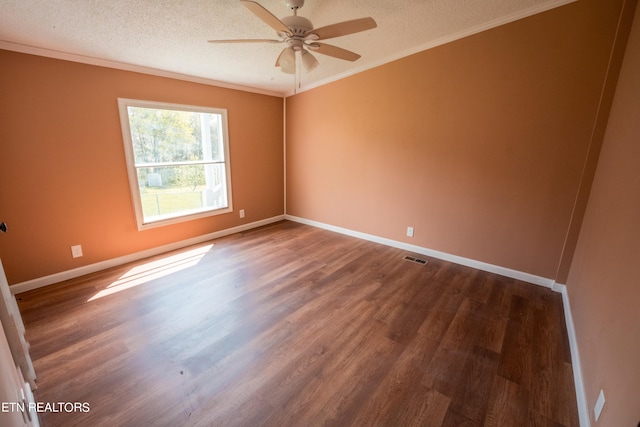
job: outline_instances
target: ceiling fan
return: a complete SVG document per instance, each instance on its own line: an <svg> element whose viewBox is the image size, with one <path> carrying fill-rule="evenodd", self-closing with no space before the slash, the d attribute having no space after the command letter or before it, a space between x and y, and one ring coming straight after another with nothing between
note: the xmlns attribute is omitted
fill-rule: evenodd
<svg viewBox="0 0 640 427"><path fill-rule="evenodd" d="M375 28L378 24L370 17L351 20L314 29L312 24L308 19L297 15L297 10L304 5L304 0L285 0L286 5L293 11L293 15L279 19L258 3L253 1L241 0L239 1L264 22L276 31L279 39L248 39L226 40L208 40L212 43L282 43L286 45L278 57L275 65L281 68L284 73L296 74L296 52L300 53L301 62L306 71L311 71L319 65L318 60L309 52L312 51L336 58L349 61L355 61L360 58L360 55L345 49L324 43L318 41L351 34Z"/></svg>

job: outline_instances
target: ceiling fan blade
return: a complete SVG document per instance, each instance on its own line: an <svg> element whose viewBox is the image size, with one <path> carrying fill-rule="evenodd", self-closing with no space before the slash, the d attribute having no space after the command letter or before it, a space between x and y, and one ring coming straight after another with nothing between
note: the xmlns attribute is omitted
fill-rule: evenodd
<svg viewBox="0 0 640 427"><path fill-rule="evenodd" d="M296 67L295 52L292 47L285 47L281 52L276 61L276 66L280 67L282 72L289 74L295 74Z"/></svg>
<svg viewBox="0 0 640 427"><path fill-rule="evenodd" d="M285 42L283 40L269 39L232 39L230 40L208 40L209 43L281 43Z"/></svg>
<svg viewBox="0 0 640 427"><path fill-rule="evenodd" d="M291 35L289 28L279 19L266 9L262 6L256 2L252 1L244 0L239 1L259 18L268 25L274 29L279 33L283 33Z"/></svg>
<svg viewBox="0 0 640 427"><path fill-rule="evenodd" d="M334 24L318 28L307 32L306 36L313 34L317 35L319 40L323 40L346 35L355 33L375 28L377 27L375 20L370 17L365 18L361 18Z"/></svg>
<svg viewBox="0 0 640 427"><path fill-rule="evenodd" d="M349 61L355 61L362 56L358 54L332 45L321 43L312 43L307 45L308 48L318 53L329 56Z"/></svg>

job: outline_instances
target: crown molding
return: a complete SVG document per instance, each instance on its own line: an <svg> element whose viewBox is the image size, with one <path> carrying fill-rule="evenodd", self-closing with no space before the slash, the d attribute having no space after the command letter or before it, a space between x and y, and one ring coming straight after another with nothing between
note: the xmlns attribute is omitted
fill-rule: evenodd
<svg viewBox="0 0 640 427"><path fill-rule="evenodd" d="M114 69L168 78L229 89L283 98L284 94L280 92L266 90L245 86L194 76L137 65L76 54L53 50L1 40L0 41L0 49L45 57Z"/></svg>

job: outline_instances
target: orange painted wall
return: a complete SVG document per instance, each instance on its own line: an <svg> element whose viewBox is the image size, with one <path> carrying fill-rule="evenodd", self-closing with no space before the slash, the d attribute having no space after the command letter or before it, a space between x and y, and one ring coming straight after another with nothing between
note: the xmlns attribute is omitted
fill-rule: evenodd
<svg viewBox="0 0 640 427"><path fill-rule="evenodd" d="M598 427L636 426L640 421L640 273L638 267L640 256L640 115L640 8L636 8L635 18L598 165L567 286L577 335L589 411L595 427L592 410L600 389L604 389L606 401Z"/></svg>
<svg viewBox="0 0 640 427"><path fill-rule="evenodd" d="M287 214L388 238L548 278L555 280L589 149L601 142L592 138L623 1L584 0L440 46L313 90L287 98ZM405 237L407 225L415 227L415 238Z"/></svg>
<svg viewBox="0 0 640 427"><path fill-rule="evenodd" d="M13 284L171 243L284 213L283 114L283 98L275 97L95 66L0 50L0 220L8 222L9 233L0 236L0 254L9 282ZM228 117L234 208L236 212L143 231L137 230L128 184L117 102L118 97L227 108ZM84 257L75 259L71 258L70 245L82 244ZM247 218L239 219L237 209L245 209Z"/></svg>

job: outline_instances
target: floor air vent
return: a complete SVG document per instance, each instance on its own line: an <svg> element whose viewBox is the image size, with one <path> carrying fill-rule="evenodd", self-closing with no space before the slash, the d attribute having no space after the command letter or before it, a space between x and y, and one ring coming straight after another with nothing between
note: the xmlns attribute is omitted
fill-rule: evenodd
<svg viewBox="0 0 640 427"><path fill-rule="evenodd" d="M405 260L416 263L424 265L428 262L427 260L416 258L408 255L404 257Z"/></svg>

